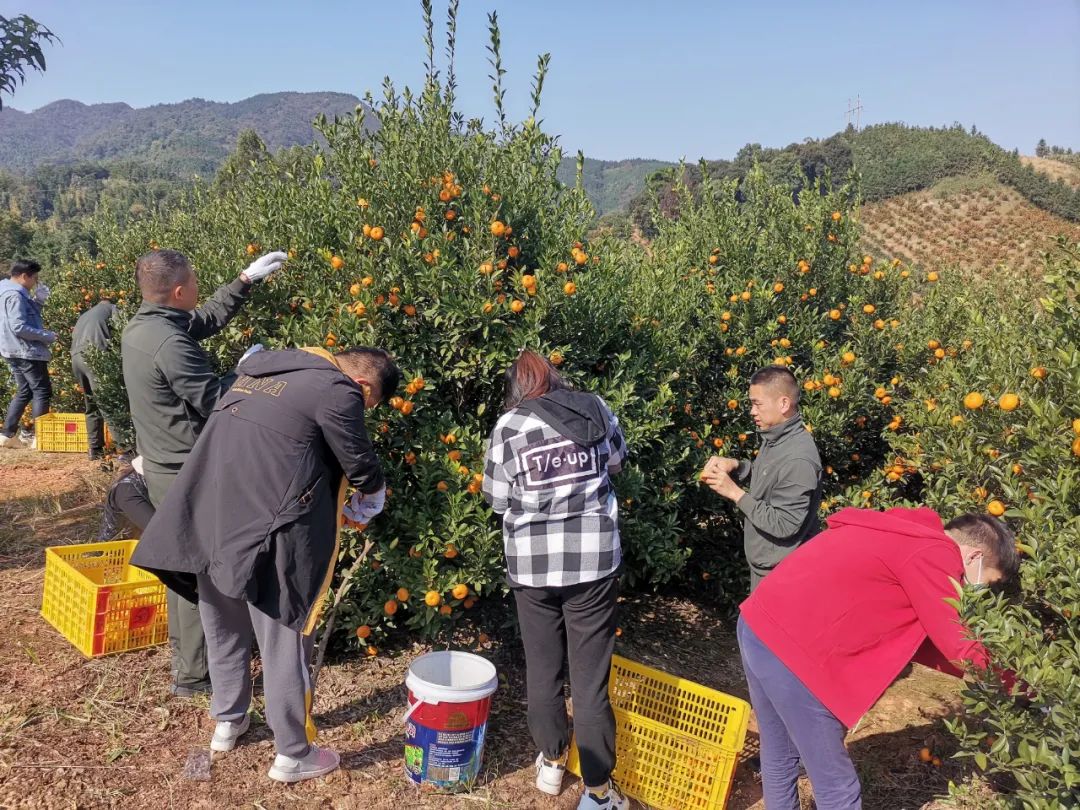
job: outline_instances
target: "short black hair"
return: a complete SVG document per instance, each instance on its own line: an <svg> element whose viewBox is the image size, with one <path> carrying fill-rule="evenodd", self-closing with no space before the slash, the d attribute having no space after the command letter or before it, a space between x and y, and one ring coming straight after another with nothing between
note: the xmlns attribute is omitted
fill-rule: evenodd
<svg viewBox="0 0 1080 810"><path fill-rule="evenodd" d="M967 513L951 520L943 527L957 540L967 545L983 549L988 562L1002 573L1002 587L1015 578L1019 570L1020 560L1013 531L1002 521L987 514L979 513Z"/></svg>
<svg viewBox="0 0 1080 810"><path fill-rule="evenodd" d="M179 251L168 249L150 251L139 258L136 265L136 280L143 298L152 302L159 303L166 299L172 290L186 282L193 270L187 257Z"/></svg>
<svg viewBox="0 0 1080 810"><path fill-rule="evenodd" d="M786 366L773 365L761 368L753 373L749 381L749 385L762 385L772 387L779 390L790 398L795 405L799 404L801 397L801 393L798 382L794 374Z"/></svg>
<svg viewBox="0 0 1080 810"><path fill-rule="evenodd" d="M402 375L400 370L389 353L384 350L372 347L355 347L340 351L335 356L335 360L351 369L361 370L375 377L378 387L379 402L385 402L396 390L400 383Z"/></svg>
<svg viewBox="0 0 1080 810"><path fill-rule="evenodd" d="M21 259L12 262L9 272L9 277L12 278L41 273L41 266L38 261L30 259Z"/></svg>

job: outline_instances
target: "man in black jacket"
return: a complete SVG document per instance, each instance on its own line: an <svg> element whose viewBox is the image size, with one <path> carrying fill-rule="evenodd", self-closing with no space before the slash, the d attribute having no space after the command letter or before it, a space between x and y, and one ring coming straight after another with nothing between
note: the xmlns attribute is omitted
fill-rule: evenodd
<svg viewBox="0 0 1080 810"><path fill-rule="evenodd" d="M263 664L266 712L278 753L269 775L278 781L293 782L326 774L338 767L337 753L315 747L308 668L312 636L336 563L346 485L357 488L345 513L363 524L380 512L386 495L382 471L364 424L364 410L384 401L397 387L401 373L382 350L362 348L331 354L321 349L262 351L241 362L235 383L221 396L189 458L142 538L131 562L158 575L171 587L191 596L194 579L207 640L212 693L211 714L218 722L210 748L228 752L249 726L248 710L251 698L250 655L252 636L257 639Z"/></svg>
<svg viewBox="0 0 1080 810"><path fill-rule="evenodd" d="M75 381L82 389L84 395L85 413L90 459L98 459L103 456L105 444L105 423L94 394L97 383L95 375L86 360L84 350L90 346L102 350L107 348L112 336L112 319L116 312L116 305L111 299L103 299L85 312L77 319L72 335L71 351L72 369Z"/></svg>
<svg viewBox="0 0 1080 810"><path fill-rule="evenodd" d="M219 288L203 307L196 309L199 293L197 277L187 258L176 250L155 250L139 258L135 274L144 301L124 329L121 346L123 373L139 455L143 458L145 479L153 506L159 507L222 392L231 382L231 377L218 378L208 355L197 343L220 332L247 301L253 284L279 269L288 256L282 252L269 253L255 260L237 279ZM168 591L169 637L173 651L174 695L187 696L210 690L205 644L197 604Z"/></svg>

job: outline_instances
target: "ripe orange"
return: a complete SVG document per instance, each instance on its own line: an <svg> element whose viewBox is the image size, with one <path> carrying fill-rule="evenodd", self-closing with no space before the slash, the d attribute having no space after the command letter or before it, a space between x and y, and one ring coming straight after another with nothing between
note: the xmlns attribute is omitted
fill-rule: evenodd
<svg viewBox="0 0 1080 810"><path fill-rule="evenodd" d="M385 602L384 607L384 611L387 615L392 616L397 612L399 606L397 601L390 599Z"/></svg>
<svg viewBox="0 0 1080 810"><path fill-rule="evenodd" d="M830 397L835 398L840 397L842 393L840 387L833 386L828 389L828 393Z"/></svg>
<svg viewBox="0 0 1080 810"><path fill-rule="evenodd" d="M451 606L443 604L445 605L440 606L439 611L440 615L447 616L451 615L452 611Z"/></svg>
<svg viewBox="0 0 1080 810"><path fill-rule="evenodd" d="M934 756L932 762L934 767L938 768L942 767L942 761L940 757Z"/></svg>
<svg viewBox="0 0 1080 810"><path fill-rule="evenodd" d="M865 304L863 307L863 312L866 314L873 314L876 310L875 305L871 304Z"/></svg>
<svg viewBox="0 0 1080 810"><path fill-rule="evenodd" d="M985 403L985 398L980 392L969 392L964 398L963 403L965 407L970 410L977 410L983 407Z"/></svg>
<svg viewBox="0 0 1080 810"><path fill-rule="evenodd" d="M778 294L783 292L784 288L784 284L780 282L776 282L773 287L774 292Z"/></svg>
<svg viewBox="0 0 1080 810"><path fill-rule="evenodd" d="M571 296L575 294L577 290L575 282L567 282L564 286L564 292L567 296Z"/></svg>
<svg viewBox="0 0 1080 810"><path fill-rule="evenodd" d="M439 606L442 600L441 596L437 591L431 590L425 594L425 604L430 607L435 607Z"/></svg>
<svg viewBox="0 0 1080 810"><path fill-rule="evenodd" d="M378 650L374 645L369 645L366 649L366 655L370 657L374 657L378 654Z"/></svg>
<svg viewBox="0 0 1080 810"><path fill-rule="evenodd" d="M557 366L561 365L564 361L564 356L557 350L552 352L549 356L549 360L553 365Z"/></svg>
<svg viewBox="0 0 1080 810"><path fill-rule="evenodd" d="M356 632L356 636L361 639L367 639L371 634L371 630L370 626L365 624L357 627Z"/></svg>
<svg viewBox="0 0 1080 810"><path fill-rule="evenodd" d="M936 271L932 271L927 274L927 281L931 283L936 283L939 279L939 275Z"/></svg>
<svg viewBox="0 0 1080 810"><path fill-rule="evenodd" d="M1072 429L1075 435L1080 435L1080 418L1072 420Z"/></svg>
<svg viewBox="0 0 1080 810"><path fill-rule="evenodd" d="M536 287L537 281L535 275L524 275L521 280L522 286L529 290Z"/></svg>
<svg viewBox="0 0 1080 810"><path fill-rule="evenodd" d="M370 276L365 276L361 281L362 287L370 287L373 283L373 278Z"/></svg>
<svg viewBox="0 0 1080 810"><path fill-rule="evenodd" d="M328 334L325 340L325 345L329 348L333 347L337 344L337 340L336 336L332 333L328 333Z"/></svg>
<svg viewBox="0 0 1080 810"><path fill-rule="evenodd" d="M839 309L834 309L829 310L829 318L834 321L838 321L841 317L841 313Z"/></svg>
<svg viewBox="0 0 1080 810"><path fill-rule="evenodd" d="M379 226L373 226L370 231L370 238L375 241L381 241L384 236L384 231L383 227Z"/></svg>
<svg viewBox="0 0 1080 810"><path fill-rule="evenodd" d="M345 265L344 260L339 256L335 255L331 257L330 263L333 269L338 270L342 269Z"/></svg>
<svg viewBox="0 0 1080 810"><path fill-rule="evenodd" d="M452 544L448 544L444 552L443 556L447 559L453 559L457 557L459 553L456 547Z"/></svg>
<svg viewBox="0 0 1080 810"><path fill-rule="evenodd" d="M520 254L520 249L516 246L510 246L507 251L509 258L517 258Z"/></svg>
<svg viewBox="0 0 1080 810"><path fill-rule="evenodd" d="M988 503L987 508L988 513L996 517L1004 515L1006 508L1004 504L1000 501L995 499Z"/></svg>
<svg viewBox="0 0 1080 810"><path fill-rule="evenodd" d="M249 243L246 247L246 251L248 256L254 255L258 249L255 244Z"/></svg>
<svg viewBox="0 0 1080 810"><path fill-rule="evenodd" d="M849 365L854 362L856 357L853 351L848 351L843 354L841 359L844 364Z"/></svg>
<svg viewBox="0 0 1080 810"><path fill-rule="evenodd" d="M1020 403L1019 396L1013 393L1007 393L1000 396L998 403L999 408L1004 411L1012 411L1019 407Z"/></svg>
<svg viewBox="0 0 1080 810"><path fill-rule="evenodd" d="M410 415L413 411L414 407L414 402L406 400L402 405L400 409L401 414L406 416Z"/></svg>
<svg viewBox="0 0 1080 810"><path fill-rule="evenodd" d="M1045 367L1038 366L1031 369L1031 376L1037 379L1045 379L1047 375L1047 371Z"/></svg>
<svg viewBox="0 0 1080 810"><path fill-rule="evenodd" d="M444 480L440 480L436 486L437 490L441 492L445 492L449 489L447 482Z"/></svg>
<svg viewBox="0 0 1080 810"><path fill-rule="evenodd" d="M464 600L469 594L470 590L468 585L464 584L456 584L452 590L452 594L455 599Z"/></svg>
<svg viewBox="0 0 1080 810"><path fill-rule="evenodd" d="M388 403L392 409L396 410L400 410L404 403L404 399L399 396L391 397Z"/></svg>
<svg viewBox="0 0 1080 810"><path fill-rule="evenodd" d="M1074 456L1080 457L1080 438L1073 441L1071 448Z"/></svg>
<svg viewBox="0 0 1080 810"><path fill-rule="evenodd" d="M474 597L470 596L470 597L466 598L463 603L463 607L467 610L471 609L474 605L476 600Z"/></svg>
<svg viewBox="0 0 1080 810"><path fill-rule="evenodd" d="M519 313L524 310L525 304L523 301L515 299L515 300L511 302L510 307L511 311L515 313Z"/></svg>
<svg viewBox="0 0 1080 810"><path fill-rule="evenodd" d="M350 286L349 292L352 297L357 297L360 293L361 289L361 285L359 283L355 283Z"/></svg>
<svg viewBox="0 0 1080 810"><path fill-rule="evenodd" d="M738 400L734 399L729 399L727 403L727 407L731 410L736 410L739 406Z"/></svg>
<svg viewBox="0 0 1080 810"><path fill-rule="evenodd" d="M838 211L834 211L831 216L833 221L836 222L840 221L842 218L842 214Z"/></svg>
<svg viewBox="0 0 1080 810"><path fill-rule="evenodd" d="M926 763L930 763L933 759L933 755L929 747L923 747L919 752L919 757L920 761Z"/></svg>
<svg viewBox="0 0 1080 810"><path fill-rule="evenodd" d="M410 304L404 306L403 309L404 314L410 317L415 316L417 312L416 307Z"/></svg>
<svg viewBox="0 0 1080 810"><path fill-rule="evenodd" d="M502 236L506 230L506 225L497 219L490 224L490 230L493 235L497 237Z"/></svg>

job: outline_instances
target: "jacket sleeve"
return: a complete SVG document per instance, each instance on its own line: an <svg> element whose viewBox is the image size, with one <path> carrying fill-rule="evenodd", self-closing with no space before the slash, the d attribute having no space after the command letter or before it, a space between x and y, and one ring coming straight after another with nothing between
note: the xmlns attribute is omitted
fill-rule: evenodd
<svg viewBox="0 0 1080 810"><path fill-rule="evenodd" d="M737 481L744 481L752 474L752 462L749 460L738 460L738 466L732 477Z"/></svg>
<svg viewBox="0 0 1080 810"><path fill-rule="evenodd" d="M13 333L23 341L40 343L48 345L55 341L55 334L46 330L31 326L27 321L23 306L34 306L28 303L24 304L23 295L10 295L5 297L5 317Z"/></svg>
<svg viewBox="0 0 1080 810"><path fill-rule="evenodd" d="M484 477L482 488L483 497L497 514L503 514L508 510L512 486L511 479L507 470L507 456L510 450L509 443L504 440L501 422L496 424L489 441L486 453Z"/></svg>
<svg viewBox="0 0 1080 810"><path fill-rule="evenodd" d="M223 380L214 374L201 350L196 346L179 336L174 336L165 342L157 352L157 364L174 393L205 419L209 418L221 394L228 386L228 379Z"/></svg>
<svg viewBox="0 0 1080 810"><path fill-rule="evenodd" d="M808 517L819 482L818 472L809 460L797 458L786 462L777 473L777 482L767 501L756 499L747 492L738 501L737 506L757 530L775 541L783 541L796 536Z"/></svg>
<svg viewBox="0 0 1080 810"><path fill-rule="evenodd" d="M946 598L955 596L955 588L949 572L955 564L948 549L929 548L923 547L898 567L896 574L919 620L926 632L933 651L925 645L918 651L916 661L957 676L962 673L958 665L964 661L970 661L980 669L988 667L989 656L982 644L969 638L955 608L946 602Z"/></svg>
<svg viewBox="0 0 1080 810"><path fill-rule="evenodd" d="M613 475L621 472L627 453L626 441L624 433L615 414L609 410L609 426L608 439L610 447L610 453L607 464L608 473Z"/></svg>
<svg viewBox="0 0 1080 810"><path fill-rule="evenodd" d="M365 426L363 393L355 386L342 377L341 381L332 384L316 419L325 441L340 465L348 482L363 494L375 493L384 486L384 478L381 466Z"/></svg>
<svg viewBox="0 0 1080 810"><path fill-rule="evenodd" d="M220 332L237 313L248 299L252 285L247 284L238 278L233 281L220 287L204 305L194 311L192 320L188 328L188 333L196 340L203 340Z"/></svg>

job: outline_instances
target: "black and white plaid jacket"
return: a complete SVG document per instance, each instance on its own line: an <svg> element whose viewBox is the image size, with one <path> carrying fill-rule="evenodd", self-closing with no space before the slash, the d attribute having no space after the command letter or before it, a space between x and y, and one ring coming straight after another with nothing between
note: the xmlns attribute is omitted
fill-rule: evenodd
<svg viewBox="0 0 1080 810"><path fill-rule="evenodd" d="M520 408L505 413L494 426L487 452L483 489L486 500L503 518L504 545L510 582L527 587L556 587L596 581L616 572L622 558L618 527L618 504L610 476L620 471L626 454L625 440L617 418L600 399L609 418L607 434L599 443L585 448L563 436L541 418Z"/></svg>

